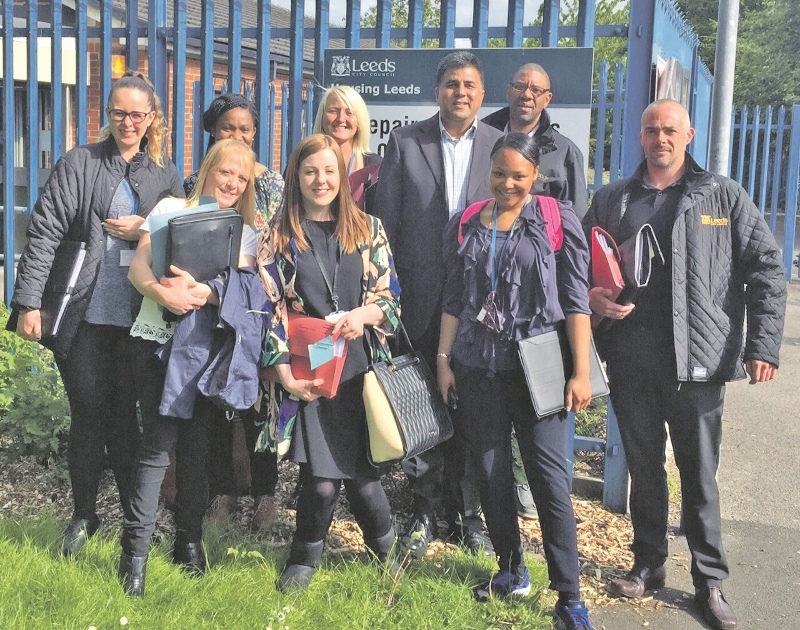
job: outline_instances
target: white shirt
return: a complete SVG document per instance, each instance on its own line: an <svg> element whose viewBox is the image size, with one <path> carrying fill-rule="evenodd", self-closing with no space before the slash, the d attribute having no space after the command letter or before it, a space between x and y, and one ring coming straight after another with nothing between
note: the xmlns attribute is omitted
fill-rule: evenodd
<svg viewBox="0 0 800 630"><path fill-rule="evenodd" d="M477 116L469 129L458 139L454 139L447 131L439 118L444 168L445 180L450 218L465 208L468 196L468 189L474 140L477 130Z"/></svg>

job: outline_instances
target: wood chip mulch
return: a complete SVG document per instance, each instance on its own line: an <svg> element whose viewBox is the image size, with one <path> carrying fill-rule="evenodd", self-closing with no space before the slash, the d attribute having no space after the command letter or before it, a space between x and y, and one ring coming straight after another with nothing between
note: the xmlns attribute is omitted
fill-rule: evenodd
<svg viewBox="0 0 800 630"><path fill-rule="evenodd" d="M584 597L595 605L606 605L614 601L606 596L606 585L611 578L623 575L632 565L633 558L629 548L632 541L632 529L629 517L605 511L599 502L573 498L577 529ZM71 492L66 472L43 466L31 457L7 462L0 460L0 518L40 515L45 510L52 509L66 524L71 514ZM328 539L328 553L350 555L364 551L360 530L349 512L346 498L341 498ZM403 473L396 467L382 479L396 515L409 514L411 499ZM98 499L98 513L106 525L120 522L121 516L112 475L107 472L103 478ZM281 509L279 522L273 530L259 535L259 540L280 547L288 545L294 528L294 511ZM538 520L519 520L525 548L542 559L541 536ZM295 464L283 462L281 466L276 501L281 507L293 488L296 478ZM241 497L233 526L248 534L254 502L248 497ZM175 533L171 513L163 509L159 518L157 536L169 538ZM435 555L452 546L448 543L437 541L432 544L429 553ZM398 515L398 532L405 526L405 517Z"/></svg>

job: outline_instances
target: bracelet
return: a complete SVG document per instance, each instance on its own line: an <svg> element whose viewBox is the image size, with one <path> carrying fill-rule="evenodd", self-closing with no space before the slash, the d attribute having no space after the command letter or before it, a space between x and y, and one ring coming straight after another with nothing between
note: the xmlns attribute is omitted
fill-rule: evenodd
<svg viewBox="0 0 800 630"><path fill-rule="evenodd" d="M448 360L449 360L451 355L446 353L440 353L442 352L436 354L437 359L438 358L444 358Z"/></svg>

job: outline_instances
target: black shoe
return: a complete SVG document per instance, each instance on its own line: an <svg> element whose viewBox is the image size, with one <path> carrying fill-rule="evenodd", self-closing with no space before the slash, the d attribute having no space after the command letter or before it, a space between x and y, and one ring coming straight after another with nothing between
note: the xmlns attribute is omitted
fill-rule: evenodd
<svg viewBox="0 0 800 630"><path fill-rule="evenodd" d="M382 572L389 575L393 579L402 571L402 559L399 555L399 549L394 528L393 526L386 535L376 539L365 539L365 545L374 555L382 567Z"/></svg>
<svg viewBox="0 0 800 630"><path fill-rule="evenodd" d="M175 541L173 549L173 554L172 563L181 565L181 570L197 577L201 577L206 572L206 561L203 547L201 542L189 542L178 537Z"/></svg>
<svg viewBox="0 0 800 630"><path fill-rule="evenodd" d="M286 500L286 508L289 509L296 510L298 505L299 498L303 487L302 480L303 479L299 479L295 486L292 492Z"/></svg>
<svg viewBox="0 0 800 630"><path fill-rule="evenodd" d="M489 538L481 531L470 530L459 524L455 524L450 527L448 535L448 540L465 548L474 555L486 555L492 557L494 554L493 546Z"/></svg>
<svg viewBox="0 0 800 630"><path fill-rule="evenodd" d="M609 585L608 590L613 596L631 598L640 598L649 590L657 590L664 587L666 571L663 565L653 569L646 567L636 567L627 573L625 577L613 580Z"/></svg>
<svg viewBox="0 0 800 630"><path fill-rule="evenodd" d="M131 596L140 597L144 595L145 585L147 556L129 556L124 552L122 552L118 572L118 576L122 580L124 592Z"/></svg>
<svg viewBox="0 0 800 630"><path fill-rule="evenodd" d="M534 503L530 487L526 484L515 483L515 492L517 508L517 512L520 517L527 520L538 518L538 513Z"/></svg>
<svg viewBox="0 0 800 630"><path fill-rule="evenodd" d="M77 554L85 544L96 532L99 528L101 523L98 516L89 519L73 517L66 529L62 546L62 555L68 556Z"/></svg>
<svg viewBox="0 0 800 630"><path fill-rule="evenodd" d="M294 538L287 563L279 579L277 586L282 593L293 590L306 590L321 563L322 559L324 544L323 540L311 543L304 543Z"/></svg>
<svg viewBox="0 0 800 630"><path fill-rule="evenodd" d="M697 589L695 595L695 602L704 619L710 625L717 630L732 630L738 627L738 618L732 608L728 603L719 587L706 587L702 589Z"/></svg>
<svg viewBox="0 0 800 630"><path fill-rule="evenodd" d="M416 558L421 558L425 556L427 552L428 544L435 539L438 533L438 528L435 520L430 516L426 514L421 514L416 516L410 523L405 535L401 539L401 544Z"/></svg>

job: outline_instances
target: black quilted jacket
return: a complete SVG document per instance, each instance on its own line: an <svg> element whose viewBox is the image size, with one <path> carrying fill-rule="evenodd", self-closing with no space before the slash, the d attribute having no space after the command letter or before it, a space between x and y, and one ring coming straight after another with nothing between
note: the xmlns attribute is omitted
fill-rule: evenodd
<svg viewBox="0 0 800 630"><path fill-rule="evenodd" d="M57 338L46 343L58 357L65 357L88 305L105 247L105 237L101 224L106 217L116 189L129 166L119 153L113 137L104 141L74 148L58 160L34 207L27 233L28 240L19 262L12 307L30 310L40 307L42 293L47 280L55 251L62 240L84 241L84 226L88 218L89 232L86 259ZM167 159L163 168L157 166L148 158L144 141L139 152L130 162L129 181L139 197L138 215L146 217L159 200L168 195L184 197L181 179L174 164Z"/></svg>
<svg viewBox="0 0 800 630"><path fill-rule="evenodd" d="M783 264L778 246L765 221L745 191L730 179L709 173L698 166L687 152L686 184L672 232L673 327L678 381L711 381L724 382L745 377L743 360L758 359L778 365L787 295ZM593 225L613 230L618 222L622 197L630 178L607 185L596 193L583 224L588 235ZM747 317L746 335L741 334ZM643 174L644 162L638 172Z"/></svg>

